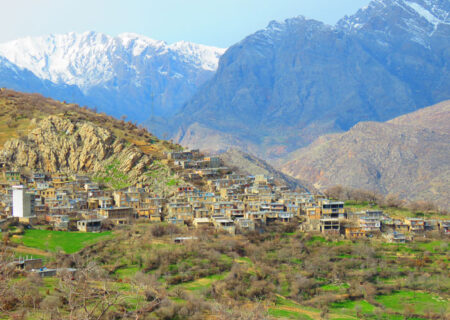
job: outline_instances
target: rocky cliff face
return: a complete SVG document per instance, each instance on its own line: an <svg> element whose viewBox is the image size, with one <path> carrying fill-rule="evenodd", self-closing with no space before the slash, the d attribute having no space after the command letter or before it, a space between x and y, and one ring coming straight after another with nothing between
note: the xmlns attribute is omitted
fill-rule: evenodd
<svg viewBox="0 0 450 320"><path fill-rule="evenodd" d="M299 17L281 22L271 22L266 29L256 32L230 48L221 58L217 72L186 105L175 121L174 130L178 130L176 137L180 143L212 150L216 146L204 139L202 133L208 128L222 134L221 144L215 148L224 149L235 145L247 147L258 151L258 155L265 159L279 157L310 143L319 136L328 133L346 131L360 121L385 121L450 98L450 82L449 55L450 37L449 2L442 0L376 0L353 16L344 18L336 26L329 26L320 22ZM204 128L196 131L192 126Z"/></svg>
<svg viewBox="0 0 450 320"><path fill-rule="evenodd" d="M115 165L117 170L127 175L129 182L142 182L144 178L143 174L152 161L151 157L143 153L135 146L115 136L111 131L97 126L87 121L75 122L59 116L51 116L38 122L34 121L35 128L24 137L10 140L6 142L0 154L0 161L12 164L19 169L25 167L37 171L55 173L61 172L97 174L104 172L108 166Z"/></svg>
<svg viewBox="0 0 450 320"><path fill-rule="evenodd" d="M450 183L450 100L443 103L394 119L386 123L364 122L359 123L346 133L321 137L308 147L299 150L291 155L291 160L282 166L282 171L287 174L313 183L317 188L321 189L336 185L342 185L355 188L374 190L384 194L397 194L403 198L411 200L432 200L444 208L449 206L450 193L448 187Z"/></svg>

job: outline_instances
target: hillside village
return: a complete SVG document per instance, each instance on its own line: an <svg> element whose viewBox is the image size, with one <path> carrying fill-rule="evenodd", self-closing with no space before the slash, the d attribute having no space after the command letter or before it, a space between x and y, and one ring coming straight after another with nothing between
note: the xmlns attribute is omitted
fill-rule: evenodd
<svg viewBox="0 0 450 320"><path fill-rule="evenodd" d="M132 1L103 4L83 0L73 4L9 2L3 6L5 31L0 42L0 320L115 320L119 319L148 320L450 320L450 13L450 0L391 0L337 1L207 2Z"/></svg>
<svg viewBox="0 0 450 320"><path fill-rule="evenodd" d="M118 190L112 190L84 175L48 174L40 172L28 173L10 170L7 163L1 164L3 181L0 185L1 198L0 225L7 226L13 223L20 223L31 227L46 226L54 230L92 232L98 232L136 223L138 221L163 222L191 228L206 228L232 234L243 233L251 231L263 232L265 226L275 223L296 223L301 231L352 239L371 237L380 237L391 242L405 242L417 235L426 235L427 230L449 235L450 221L408 217L401 219L393 218L379 210L358 211L352 208L346 208L343 202L327 199L321 195L294 191L275 182L273 178L261 175L247 176L234 173L232 169L226 167L218 157L205 155L197 150L168 152L162 162L170 167L181 179L168 182L165 187L156 192L148 185L140 184Z"/></svg>

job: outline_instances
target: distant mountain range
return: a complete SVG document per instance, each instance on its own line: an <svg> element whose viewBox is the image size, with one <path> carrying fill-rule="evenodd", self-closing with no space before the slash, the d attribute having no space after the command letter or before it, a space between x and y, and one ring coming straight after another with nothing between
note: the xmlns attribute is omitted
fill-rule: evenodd
<svg viewBox="0 0 450 320"><path fill-rule="evenodd" d="M265 159L284 159L289 153L307 145L323 134L346 131L360 121L384 121L450 98L450 14L450 2L446 0L375 0L352 16L344 17L334 27L301 17L270 23L267 28L249 36L227 50L184 42L170 44L134 34L126 33L114 37L93 32L20 39L0 45L0 86L27 92L38 92L51 97L87 105L117 117L125 116L129 119L146 125L157 134L172 138L183 145L215 151L227 150L230 146L249 151Z"/></svg>
<svg viewBox="0 0 450 320"><path fill-rule="evenodd" d="M446 0L376 0L350 17L345 17L334 26L301 17L290 19L283 22L271 22L266 29L257 32L228 49L221 58L218 70L214 77L205 84L174 119L172 130L176 132L175 139L184 145L213 150L224 150L233 145L250 151L266 159L276 159L310 143L317 137L326 133L346 131L360 121L385 121L401 115L450 98L450 2Z"/></svg>
<svg viewBox="0 0 450 320"><path fill-rule="evenodd" d="M283 172L294 177L303 179L313 184L320 190L335 185L343 185L355 188L374 190L383 194L395 194L405 199L434 201L443 208L449 208L450 202L450 100L400 117L384 123L370 122L361 122L345 133L322 136L313 143L307 147L296 151L282 167Z"/></svg>
<svg viewBox="0 0 450 320"><path fill-rule="evenodd" d="M375 0L353 15L344 17L334 26L301 17L270 23L266 28L247 37L227 50L184 42L169 44L133 34L123 34L113 37L93 32L20 39L0 45L0 86L26 92L37 92L49 97L88 106L117 117L124 116L145 125L158 136L169 137L185 146L217 152L233 149L224 156L242 168L254 165L264 172L267 163L236 150L244 150L272 163L282 164L284 172L313 183L319 188L339 184L376 190L385 193L398 193L404 198L437 200L441 205L448 195L448 127L442 126L441 119L448 121L449 107L425 109L424 113L410 113L450 98L450 0ZM431 111L440 109L440 116L431 116L428 122L424 120Z"/></svg>
<svg viewBox="0 0 450 320"><path fill-rule="evenodd" d="M169 116L177 112L181 107L205 81L212 77L217 67L219 57L225 50L186 42L179 42L170 45L162 41L156 41L140 35L126 33L115 37L93 32L87 32L82 34L73 33L34 38L26 38L0 44L0 68L12 70L21 81L15 80L6 74L0 78L0 86L28 92L38 92L54 98L85 104L117 117L125 115L130 119L141 122L153 116Z"/></svg>
<svg viewBox="0 0 450 320"><path fill-rule="evenodd" d="M80 103L84 104L85 102L83 94L78 87L69 85L56 85L50 81L39 78L30 71L19 67L12 63L4 57L0 56L0 87L4 87L14 89L21 90L25 92L36 93L40 93L46 96L52 96L61 100L65 100L69 97L75 97L77 101L81 101Z"/></svg>

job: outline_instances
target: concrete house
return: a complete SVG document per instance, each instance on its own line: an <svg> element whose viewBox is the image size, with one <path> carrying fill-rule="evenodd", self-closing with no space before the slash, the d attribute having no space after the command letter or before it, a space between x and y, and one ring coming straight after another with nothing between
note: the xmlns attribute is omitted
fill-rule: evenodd
<svg viewBox="0 0 450 320"><path fill-rule="evenodd" d="M100 232L102 223L102 219L92 219L88 220L83 220L77 221L77 230L81 232Z"/></svg>

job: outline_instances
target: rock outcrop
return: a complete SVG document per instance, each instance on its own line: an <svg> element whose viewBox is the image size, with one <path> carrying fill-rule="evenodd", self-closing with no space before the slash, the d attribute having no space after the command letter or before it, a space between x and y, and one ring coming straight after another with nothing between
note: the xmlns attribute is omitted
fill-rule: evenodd
<svg viewBox="0 0 450 320"><path fill-rule="evenodd" d="M129 181L134 183L143 181L146 168L152 164L152 158L148 155L144 154L140 149L126 141L117 137L109 130L87 121L76 122L61 116L52 115L38 122L34 119L35 127L26 136L10 140L6 142L0 154L0 160L18 168L29 168L33 170L51 173L63 172L74 173L84 173L96 175L105 171L107 166L114 163L118 171L128 176Z"/></svg>

